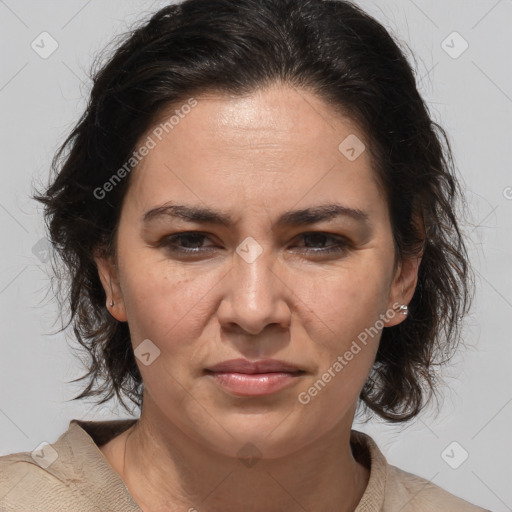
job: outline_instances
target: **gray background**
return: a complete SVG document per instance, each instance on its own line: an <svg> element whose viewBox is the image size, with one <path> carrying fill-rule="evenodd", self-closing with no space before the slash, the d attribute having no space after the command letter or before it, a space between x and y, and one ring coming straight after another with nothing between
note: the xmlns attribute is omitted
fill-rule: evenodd
<svg viewBox="0 0 512 512"><path fill-rule="evenodd" d="M498 512L512 510L511 426L512 408L510 321L512 309L512 143L511 0L389 0L383 1L362 0L357 2L386 25L416 56L414 65L423 95L428 101L435 119L448 130L465 189L471 217L465 227L477 279L477 295L473 310L466 320L464 338L466 345L445 372L446 383L439 413L432 408L408 426L387 425L376 420L354 427L372 434L391 463L421 476L474 503ZM0 76L1 139L0 224L2 247L0 254L0 404L1 454L34 449L42 441L53 442L67 427L70 419L127 417L115 403L97 409L90 403L67 403L80 389L78 385L66 383L82 374L81 361L72 355L73 337L62 334L52 335L59 310L49 291L50 269L40 208L29 197L34 187L46 183L51 156L81 114L91 85L87 75L93 58L114 36L165 4L161 1L93 0L30 1L0 0L1 67ZM59 46L46 60L30 47L45 37L44 49L49 50L51 41L40 33L47 31ZM469 46L460 56L466 40Z"/></svg>

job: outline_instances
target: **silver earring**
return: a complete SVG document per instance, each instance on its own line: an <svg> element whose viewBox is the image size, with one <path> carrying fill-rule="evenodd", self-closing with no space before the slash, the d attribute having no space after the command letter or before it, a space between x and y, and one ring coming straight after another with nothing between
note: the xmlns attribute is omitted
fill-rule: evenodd
<svg viewBox="0 0 512 512"><path fill-rule="evenodd" d="M406 305L401 305L399 308L400 313L403 315L407 315L408 313L408 306Z"/></svg>
<svg viewBox="0 0 512 512"><path fill-rule="evenodd" d="M113 307L115 303L114 302L112 299L110 302L110 307Z"/></svg>

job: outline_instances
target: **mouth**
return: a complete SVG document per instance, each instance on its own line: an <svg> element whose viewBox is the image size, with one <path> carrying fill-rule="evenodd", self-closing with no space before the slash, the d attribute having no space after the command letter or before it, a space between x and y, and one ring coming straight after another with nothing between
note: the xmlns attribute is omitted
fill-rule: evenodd
<svg viewBox="0 0 512 512"><path fill-rule="evenodd" d="M275 373L293 373L301 371L303 370L295 365L285 361L274 359L267 359L255 361L252 362L246 359L239 358L224 361L207 368L207 371L216 372L252 374Z"/></svg>
<svg viewBox="0 0 512 512"><path fill-rule="evenodd" d="M272 394L282 390L299 381L300 377L306 374L306 372L289 363L276 360L267 360L252 362L242 359L237 359L223 362L205 370L205 375L209 377L219 386L230 393L239 396L262 396Z"/></svg>

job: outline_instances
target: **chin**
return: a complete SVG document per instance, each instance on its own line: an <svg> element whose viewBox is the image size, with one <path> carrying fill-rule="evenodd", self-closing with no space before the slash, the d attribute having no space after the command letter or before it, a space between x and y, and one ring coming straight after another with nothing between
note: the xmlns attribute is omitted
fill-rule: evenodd
<svg viewBox="0 0 512 512"><path fill-rule="evenodd" d="M290 455L301 448L315 437L314 432L299 432L296 424L290 422L286 413L267 415L261 413L260 417L254 414L237 415L237 419L232 417L230 422L225 418L219 418L222 428L207 432L196 432L195 436L202 437L201 443L206 445L213 451L229 457L238 458L255 457L265 459L274 459ZM305 425L300 425L302 430Z"/></svg>

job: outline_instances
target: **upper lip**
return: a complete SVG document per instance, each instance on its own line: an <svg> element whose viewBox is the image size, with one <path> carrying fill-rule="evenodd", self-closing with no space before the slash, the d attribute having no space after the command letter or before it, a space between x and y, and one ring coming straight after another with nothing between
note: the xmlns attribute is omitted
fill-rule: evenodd
<svg viewBox="0 0 512 512"><path fill-rule="evenodd" d="M227 372L250 374L283 372L292 373L300 372L303 370L292 364L284 361L273 359L268 359L251 362L245 359L234 359L221 362L206 369L214 373Z"/></svg>

